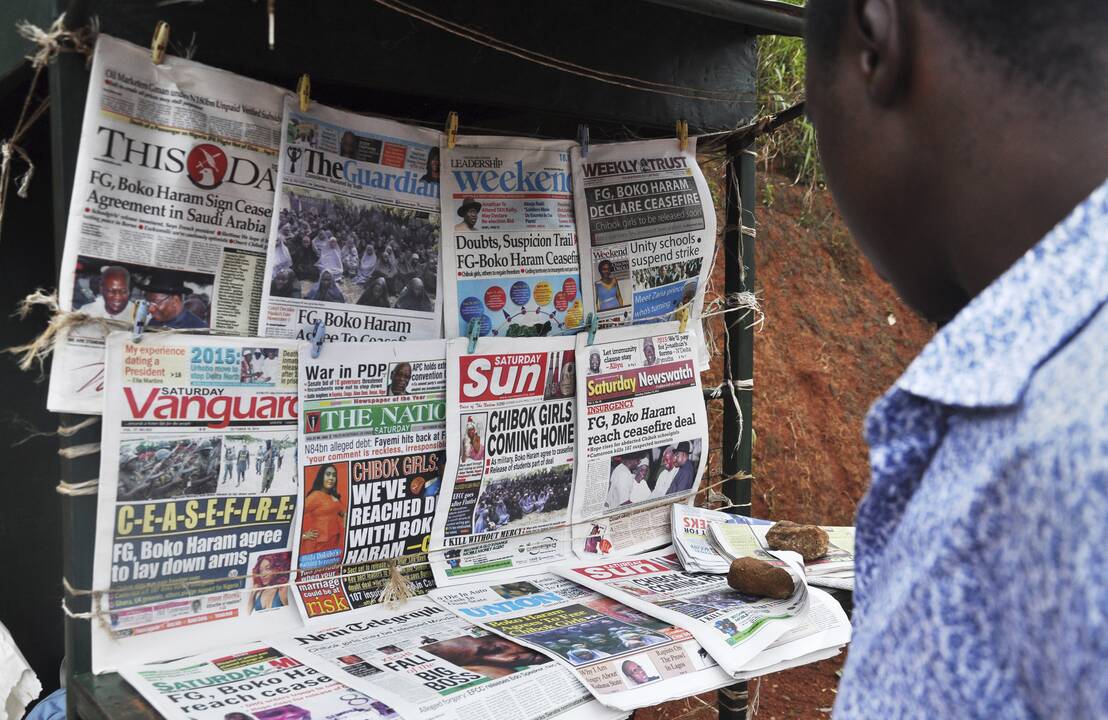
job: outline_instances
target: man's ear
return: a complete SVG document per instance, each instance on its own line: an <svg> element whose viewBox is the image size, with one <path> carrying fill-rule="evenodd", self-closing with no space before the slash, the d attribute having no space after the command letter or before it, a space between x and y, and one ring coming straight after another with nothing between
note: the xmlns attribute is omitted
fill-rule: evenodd
<svg viewBox="0 0 1108 720"><path fill-rule="evenodd" d="M863 82L871 99L881 105L888 105L894 102L905 89L909 79L910 59L910 34L906 26L910 13L906 12L903 0L848 0L852 6L849 14L850 34L855 36L851 46L855 48Z"/></svg>

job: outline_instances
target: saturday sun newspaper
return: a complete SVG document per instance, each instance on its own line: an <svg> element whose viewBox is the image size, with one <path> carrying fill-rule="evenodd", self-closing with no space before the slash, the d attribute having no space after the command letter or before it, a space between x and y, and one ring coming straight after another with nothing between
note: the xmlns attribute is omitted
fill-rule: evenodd
<svg viewBox="0 0 1108 720"><path fill-rule="evenodd" d="M532 337L573 334L582 327L585 314L580 285L580 272L569 157L572 141L551 141L512 137L458 137L454 148L441 147L444 160L442 201L445 329L447 338L465 336L470 322L476 319L481 336Z"/></svg>
<svg viewBox="0 0 1108 720"><path fill-rule="evenodd" d="M283 89L170 55L159 66L150 62L150 50L101 34L96 42L69 212L59 285L59 303L62 311L77 311L105 320L131 323L136 301L150 301L150 327L247 336L256 335L273 198ZM104 378L104 335L99 324L85 323L62 333L57 342L47 405L53 412L102 413Z"/></svg>
<svg viewBox="0 0 1108 720"><path fill-rule="evenodd" d="M524 343L508 338L481 339L471 354L466 337L447 341L446 464L442 494L433 522L431 560L437 586L511 576L565 559L570 548L569 511L574 482L576 412L574 337L534 338Z"/></svg>
<svg viewBox="0 0 1108 720"><path fill-rule="evenodd" d="M327 341L344 342L441 338L442 293L439 266L439 132L345 112L314 103L303 113L295 97L285 101L276 202L277 215L271 227L266 278L261 313L262 335L307 338L317 321L324 323Z"/></svg>
<svg viewBox="0 0 1108 720"><path fill-rule="evenodd" d="M424 720L473 720L477 718L500 718L516 720L612 720L619 716L596 702L570 672L540 653L465 622L427 598L414 598L396 607L381 605L356 611L340 618L327 618L332 624L291 633L270 642L290 656L369 695L391 698L398 695L403 699L392 703L404 716Z"/></svg>
<svg viewBox="0 0 1108 720"><path fill-rule="evenodd" d="M395 561L416 592L424 592L433 585L426 553L445 462L445 341L439 340L378 343L325 343L316 359L308 345L300 348L300 418L299 450L302 511L297 517L294 567L298 568L295 598L305 619L342 614L376 603L390 576L385 561Z"/></svg>
<svg viewBox="0 0 1108 720"><path fill-rule="evenodd" d="M600 702L617 710L628 711L716 689L732 683L733 679L714 662L690 633L555 575L545 574L521 578L498 585L477 585L436 589L431 594L436 601L468 621L549 656L572 671Z"/></svg>
<svg viewBox="0 0 1108 720"><path fill-rule="evenodd" d="M289 595L293 524L297 503L296 449L297 411L297 348L295 342L270 339L147 334L136 344L129 333L112 333L107 339L107 371L93 573L92 667L95 673L114 669L122 664L160 660L204 650L222 642L244 641L300 623Z"/></svg>
<svg viewBox="0 0 1108 720"><path fill-rule="evenodd" d="M581 418L577 440L578 476L573 503L574 549L579 557L637 553L671 543L671 504L694 497L706 469L708 452L708 425L692 335L680 332L676 322L599 330L591 345L585 332L577 336L577 395Z"/></svg>

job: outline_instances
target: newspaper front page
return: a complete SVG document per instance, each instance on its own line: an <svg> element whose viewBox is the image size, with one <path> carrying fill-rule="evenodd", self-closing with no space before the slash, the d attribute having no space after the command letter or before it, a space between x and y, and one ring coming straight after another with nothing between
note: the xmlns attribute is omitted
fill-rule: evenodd
<svg viewBox="0 0 1108 720"><path fill-rule="evenodd" d="M289 595L293 524L296 507L297 351L295 342L267 339L147 334L134 344L129 333L112 333L107 339L107 367L93 579L92 665L95 672L114 669L123 663L144 662L200 651L219 642L244 641L300 623Z"/></svg>
<svg viewBox="0 0 1108 720"><path fill-rule="evenodd" d="M498 585L478 585L434 590L431 597L466 620L554 658L574 673L599 701L615 709L628 711L708 691L733 683L733 679L718 666L687 631L651 617L560 577L548 574L521 578Z"/></svg>
<svg viewBox="0 0 1108 720"><path fill-rule="evenodd" d="M324 323L328 341L347 342L441 338L442 293L439 266L439 132L349 113L313 103L307 112L301 112L296 98L285 100L276 204L277 216L271 226L266 283L261 312L263 335L305 338L318 320Z"/></svg>
<svg viewBox="0 0 1108 720"><path fill-rule="evenodd" d="M375 696L360 692L288 656L266 643L254 642L183 658L169 663L123 667L119 672L166 720L357 720L398 719L402 716L392 707Z"/></svg>
<svg viewBox="0 0 1108 720"><path fill-rule="evenodd" d="M574 143L509 137L459 137L453 150L443 146L444 169L442 203L444 250L445 329L447 338L466 335L470 320L478 320L481 336L531 337L573 334L583 326L585 311L581 293L578 247L574 218L569 152Z"/></svg>
<svg viewBox="0 0 1108 720"><path fill-rule="evenodd" d="M533 338L524 343L506 337L479 340L475 353L469 353L466 337L447 341L446 464L443 489L433 524L431 561L436 582L439 586L519 574L525 568L536 568L566 558L570 543L569 514L574 481L576 406L574 337Z"/></svg>
<svg viewBox="0 0 1108 720"><path fill-rule="evenodd" d="M611 720L615 715L596 702L571 673L541 654L465 622L426 598L414 598L395 608L380 605L337 618L328 618L333 624L303 630L269 641L291 656L372 696L402 696L403 703L393 703L405 716L427 720L475 720L479 718L502 718L516 720Z"/></svg>
<svg viewBox="0 0 1108 720"><path fill-rule="evenodd" d="M167 54L163 64L153 65L148 47L139 47L103 34L98 37L90 78L59 281L59 301L62 311L78 311L110 320L131 322L135 301L149 300L152 328L192 329L247 336L256 335L274 190L282 98L285 90ZM101 414L104 379L104 339L98 325L84 324L60 336L51 373L48 406L51 411Z"/></svg>
<svg viewBox="0 0 1108 720"><path fill-rule="evenodd" d="M306 619L345 613L375 603L390 576L384 561L395 560L418 593L433 586L426 553L445 462L445 342L440 340L379 343L325 343L317 359L312 359L310 346L301 347L299 387L302 419L299 450L302 510L296 527L296 602Z"/></svg>
<svg viewBox="0 0 1108 720"><path fill-rule="evenodd" d="M692 335L679 332L677 322L600 330L590 346L586 333L577 336L577 395L582 419L576 445L580 466L574 502L574 550L580 557L641 552L671 543L670 504L694 497L706 468L708 456L708 425Z"/></svg>

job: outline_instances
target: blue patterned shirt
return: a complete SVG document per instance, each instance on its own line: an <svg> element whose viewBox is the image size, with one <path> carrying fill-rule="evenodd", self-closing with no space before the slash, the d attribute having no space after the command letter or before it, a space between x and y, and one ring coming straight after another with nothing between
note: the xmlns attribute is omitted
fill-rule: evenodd
<svg viewBox="0 0 1108 720"><path fill-rule="evenodd" d="M1108 308L1108 186L1106 182L941 330L897 382L871 409L865 425L874 476L857 514L855 632L833 715L838 719L941 718L1061 718L1108 718Z"/></svg>

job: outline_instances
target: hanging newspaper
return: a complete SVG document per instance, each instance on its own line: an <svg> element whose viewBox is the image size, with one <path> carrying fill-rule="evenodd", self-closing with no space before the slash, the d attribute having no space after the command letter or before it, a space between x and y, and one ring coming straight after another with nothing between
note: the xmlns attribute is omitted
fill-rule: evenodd
<svg viewBox="0 0 1108 720"><path fill-rule="evenodd" d="M276 205L278 216L271 226L266 284L261 311L263 335L306 338L317 321L324 323L328 341L347 342L441 338L441 279L439 271L439 132L349 113L313 103L307 112L301 112L296 98L285 101Z"/></svg>
<svg viewBox="0 0 1108 720"><path fill-rule="evenodd" d="M708 424L691 334L679 332L676 322L599 331L591 346L585 333L577 336L577 395L582 418L576 446L581 467L574 500L574 549L580 557L612 553L636 553L671 543L670 503L687 500L696 492L707 465L708 445Z"/></svg>
<svg viewBox="0 0 1108 720"><path fill-rule="evenodd" d="M95 621L91 623L93 671L111 670L124 662L145 662L198 651L216 643L246 640L299 623L288 590L296 503L297 349L292 341L148 334L135 344L128 333L112 333L107 339L107 368L93 580Z"/></svg>
<svg viewBox="0 0 1108 720"><path fill-rule="evenodd" d="M431 591L433 599L468 621L552 657L567 668L606 706L627 711L713 690L733 683L733 678L721 670L687 631L663 622L557 576L547 574L528 577L498 585L476 585Z"/></svg>
<svg viewBox="0 0 1108 720"><path fill-rule="evenodd" d="M390 703L406 717L427 720L474 720L478 718L500 718L516 720L611 720L615 715L595 701L571 673L539 653L476 627L454 616L426 598L415 598L394 609L381 605L354 612L340 619L342 623L300 631L270 642L287 654L374 697L403 696L403 700Z"/></svg>
<svg viewBox="0 0 1108 720"><path fill-rule="evenodd" d="M480 341L474 353L468 353L466 337L447 341L447 457L442 501L438 503L433 525L431 559L436 585L454 584L518 574L521 569L539 567L566 558L570 537L568 524L575 465L575 400L574 337L530 339L524 348L514 339L494 338Z"/></svg>
<svg viewBox="0 0 1108 720"><path fill-rule="evenodd" d="M119 672L166 720L341 720L400 719L398 712L378 697L360 692L284 654L267 643L255 642L217 651L209 651L167 663L124 667Z"/></svg>
<svg viewBox="0 0 1108 720"><path fill-rule="evenodd" d="M102 319L131 322L134 300L150 301L151 327L203 330L226 334L256 335L276 171L275 157L279 142L282 89L172 56L154 66L148 47L140 47L100 34L93 61L71 200L59 284L59 303L62 311L79 311ZM103 332L98 324L88 322L60 335L51 375L48 406L54 412L101 413L104 378Z"/></svg>
<svg viewBox="0 0 1108 720"><path fill-rule="evenodd" d="M309 346L300 348L300 398L302 419L299 450L302 502L296 530L297 603L306 619L344 613L376 602L390 575L384 561L394 560L420 593L433 585L426 561L430 529L445 462L445 342L434 340L372 344L360 343L325 343L317 360L312 358Z"/></svg>
<svg viewBox="0 0 1108 720"><path fill-rule="evenodd" d="M578 248L574 219L569 154L572 142L503 137L461 137L453 149L443 148L446 172L443 179L442 212L444 227L456 222L444 246L445 331L448 338L466 335L470 321L477 320L481 336L524 337L571 334L583 325L584 309L581 296Z"/></svg>

